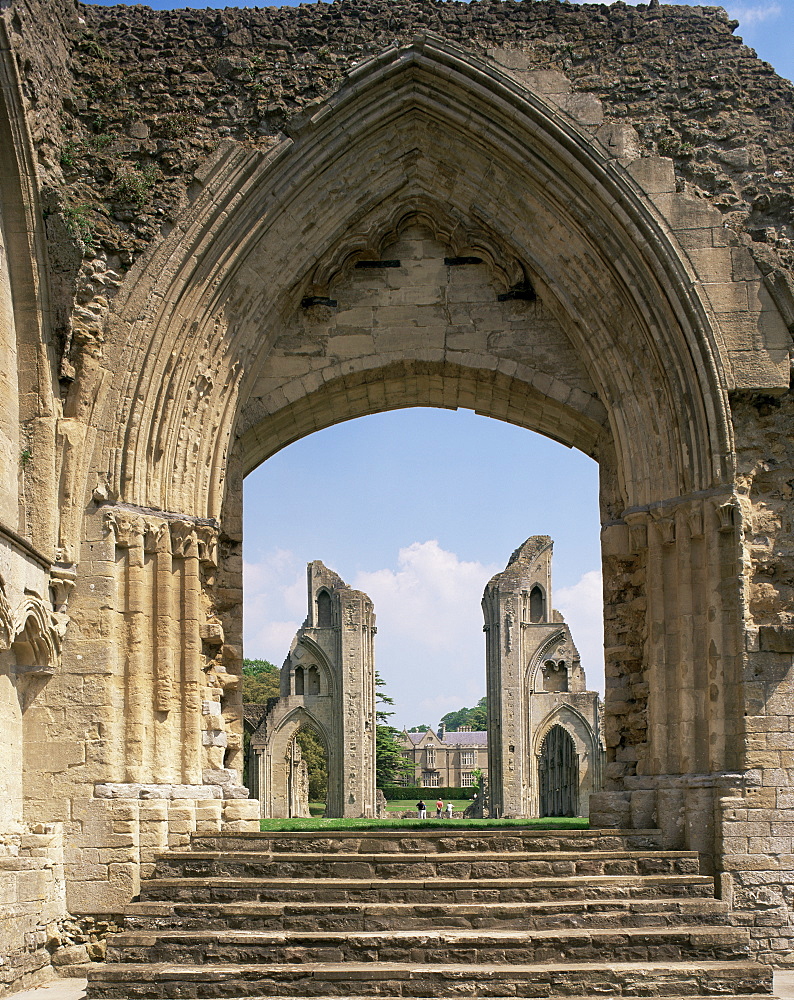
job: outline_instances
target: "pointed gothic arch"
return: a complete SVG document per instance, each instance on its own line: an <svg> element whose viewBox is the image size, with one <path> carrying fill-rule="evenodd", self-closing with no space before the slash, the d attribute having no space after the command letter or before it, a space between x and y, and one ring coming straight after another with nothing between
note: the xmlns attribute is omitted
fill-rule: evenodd
<svg viewBox="0 0 794 1000"><path fill-rule="evenodd" d="M337 93L310 110L269 152L226 143L200 171L182 216L125 280L112 304L108 338L84 442L62 477L64 492L85 501L86 516L64 541L70 552L89 542L99 554L85 578L142 581L149 536L132 548L106 536L103 508L121 506L180 526L157 561L175 582L169 596L178 624L163 662L188 692L167 780L199 782L205 765L231 771L236 765L236 744L198 726L202 664L207 665L230 730L242 708L228 675L240 670L240 488L245 474L291 441L351 417L411 405L464 407L538 431L592 456L600 463L603 554L610 686L606 706L614 795L631 797L630 779L641 773L644 793L672 787L687 808L677 775L693 773L700 798L724 796L724 777L743 768L741 510L726 393L732 388L783 388L782 319L759 292L760 279L745 249L728 246L719 213L678 193L670 160L618 158L615 127L583 125L504 67L427 36L356 66ZM434 287L470 294L494 323L465 329L435 321L411 328L389 320L361 325L351 317L352 290L366 290L368 316L388 298L382 275L364 288L364 271L418 250L428 248L415 273L443 275ZM405 306L421 307L409 267L392 268ZM109 724L113 775L124 759L126 733L116 719ZM203 629L199 611L222 605L224 638ZM727 323L720 305L734 291L749 307ZM130 667L107 653L107 674L116 682ZM692 824L684 834L704 855L714 851ZM533 352L533 335L543 327L556 349ZM515 614L500 624L507 645L520 625ZM158 711L167 711L172 691L163 683L157 693ZM750 276L737 289L731 268L737 260ZM509 723L502 734L506 747L518 745ZM153 590L130 589L154 606ZM721 252L699 257L692 242ZM634 593L620 585L629 573Z"/></svg>

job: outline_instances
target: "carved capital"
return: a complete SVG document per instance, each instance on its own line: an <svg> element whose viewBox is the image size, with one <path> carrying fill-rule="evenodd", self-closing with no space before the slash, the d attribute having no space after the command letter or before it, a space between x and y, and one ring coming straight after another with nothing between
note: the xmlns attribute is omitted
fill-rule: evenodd
<svg viewBox="0 0 794 1000"><path fill-rule="evenodd" d="M702 502L696 499L689 508L686 513L690 536L693 538L699 538L704 536L704 518Z"/></svg>
<svg viewBox="0 0 794 1000"><path fill-rule="evenodd" d="M114 509L107 512L105 516L105 524L106 530L114 535L116 546L120 548L130 548L142 543L143 537L146 531L146 522L140 515L119 509Z"/></svg>
<svg viewBox="0 0 794 1000"><path fill-rule="evenodd" d="M172 555L176 558L199 558L199 548L195 525L186 521L171 521L170 526Z"/></svg>
<svg viewBox="0 0 794 1000"><path fill-rule="evenodd" d="M628 513L624 515L624 520L628 527L629 548L631 555L638 555L647 549L648 541L648 527L649 515L647 511L637 511L632 513Z"/></svg>
<svg viewBox="0 0 794 1000"><path fill-rule="evenodd" d="M217 542L218 534L216 529L208 526L201 526L196 529L196 534L199 558L201 562L205 567L216 568L218 564L217 557Z"/></svg>
<svg viewBox="0 0 794 1000"><path fill-rule="evenodd" d="M56 612L65 613L69 597L75 585L76 579L76 566L72 564L54 564L50 571L50 586L52 593Z"/></svg>
<svg viewBox="0 0 794 1000"><path fill-rule="evenodd" d="M718 531L722 533L729 533L735 530L738 520L738 504L733 500L726 502L720 499L714 502L714 509L717 516L718 524Z"/></svg>
<svg viewBox="0 0 794 1000"><path fill-rule="evenodd" d="M656 520L656 524L662 544L674 544L676 540L676 522L674 517L660 517Z"/></svg>

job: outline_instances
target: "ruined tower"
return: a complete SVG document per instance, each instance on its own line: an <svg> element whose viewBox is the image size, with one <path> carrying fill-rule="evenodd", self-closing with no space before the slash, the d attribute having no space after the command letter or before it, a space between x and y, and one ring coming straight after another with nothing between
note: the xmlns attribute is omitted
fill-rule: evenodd
<svg viewBox="0 0 794 1000"><path fill-rule="evenodd" d="M492 812L501 816L588 815L590 794L601 788L602 752L599 737L599 700L596 692L586 690L585 674L568 626L552 604L552 538L542 535L529 537L512 555L504 571L490 579L483 597L489 725L489 787Z"/></svg>
<svg viewBox="0 0 794 1000"><path fill-rule="evenodd" d="M301 772L295 768L294 740L301 729L310 729L325 746L328 772L327 815L331 817L366 817L375 816L375 676L374 653L375 618L372 601L363 593L348 587L340 577L317 560L307 565L308 615L302 627L297 632L281 670L281 696L268 704L268 711L252 737L249 752L249 777L252 795L259 798L263 817L285 817L299 815L293 777Z"/></svg>

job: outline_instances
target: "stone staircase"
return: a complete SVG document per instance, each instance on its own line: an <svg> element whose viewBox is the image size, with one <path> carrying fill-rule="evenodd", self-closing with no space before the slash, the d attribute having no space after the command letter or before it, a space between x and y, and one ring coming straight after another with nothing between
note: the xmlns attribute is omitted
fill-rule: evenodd
<svg viewBox="0 0 794 1000"><path fill-rule="evenodd" d="M713 879L699 875L697 853L660 850L657 831L541 831L515 828L464 830L440 826L436 829L214 835L194 837L189 851L162 854L153 878L143 884L139 900L126 907L125 930L108 940L107 962L90 970L88 997L96 1000L144 998L365 997L624 997L769 997L772 987L771 969L750 961L747 929L732 926L727 905L715 899Z"/></svg>

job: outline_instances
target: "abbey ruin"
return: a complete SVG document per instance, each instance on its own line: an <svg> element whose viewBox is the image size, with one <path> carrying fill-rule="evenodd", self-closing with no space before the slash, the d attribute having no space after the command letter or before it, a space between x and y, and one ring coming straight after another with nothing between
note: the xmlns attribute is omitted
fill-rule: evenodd
<svg viewBox="0 0 794 1000"><path fill-rule="evenodd" d="M327 817L372 817L376 816L375 766L375 662L374 657L375 617L372 604L367 595L346 586L339 576L316 560L307 566L308 610L306 621L295 637L281 670L281 696L265 706L251 738L249 752L249 783L251 795L259 800L262 817L308 816L308 793L296 798L296 789L303 782L295 772L295 736L304 728L316 734L325 749L328 775Z"/></svg>
<svg viewBox="0 0 794 1000"><path fill-rule="evenodd" d="M485 588L482 603L486 641L486 677L488 704L488 768L491 814L506 816L588 816L591 795L601 792L603 767L598 694L587 690L585 674L570 629L553 606L552 571L553 540L547 536L531 536L512 555L504 571L494 576Z"/></svg>
<svg viewBox="0 0 794 1000"><path fill-rule="evenodd" d="M462 4L440 0L349 0L290 8L168 11L83 5L72 0L7 0L0 11L0 528L0 804L2 981L11 987L49 965L103 957L103 935L143 889L184 893L176 873L247 870L231 856L252 846L260 808L241 783L241 485L245 475L285 445L340 420L402 406L464 407L542 433L599 461L606 669L604 790L590 800L591 827L564 842L520 835L511 849L497 838L461 842L457 876L430 858L417 880L464 878L530 878L510 849L542 853L597 847L613 861L567 858L564 892L659 893L648 866L692 898L724 923L715 931L702 915L674 958L652 967L667 992L765 993L771 986L762 969L793 950L794 816L794 571L791 331L794 326L792 87L745 46L720 8L493 0ZM217 942L207 928L179 944L178 931L120 935L92 995L129 997L128 981L156 995L250 996L263 971L219 968ZM383 995L443 995L453 971L411 972L418 951L334 942L347 982L310 949L312 985L287 961L294 949L260 934L261 954L287 956L261 989L277 996L287 978L310 995L356 995L377 974ZM548 952L481 944L512 991L647 994L629 929L566 977L550 968ZM401 856L448 849L429 837L397 842L374 838L346 842L370 879L394 877L366 851L382 843ZM278 892L297 876L329 878L331 840L299 864L296 838ZM479 906L480 884L461 888L455 906ZM399 955L404 963L365 968L360 955ZM479 985L460 945L461 979ZM482 867L481 852L495 851L502 867ZM553 954L579 954L562 937Z"/></svg>

